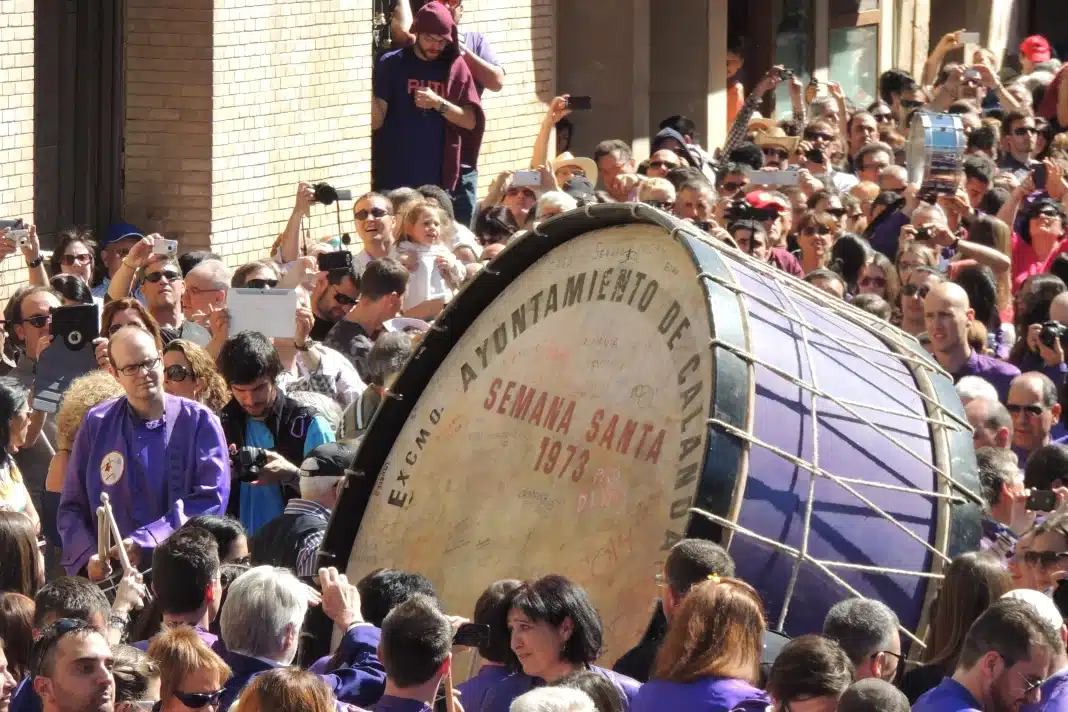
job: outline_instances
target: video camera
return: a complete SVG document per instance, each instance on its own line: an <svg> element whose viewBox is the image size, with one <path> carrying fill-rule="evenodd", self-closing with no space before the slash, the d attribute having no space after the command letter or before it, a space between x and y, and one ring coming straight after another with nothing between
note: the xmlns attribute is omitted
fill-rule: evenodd
<svg viewBox="0 0 1068 712"><path fill-rule="evenodd" d="M267 462L266 449L256 447L246 446L238 449L230 455L231 474L240 482L253 482L259 479L261 473Z"/></svg>
<svg viewBox="0 0 1068 712"><path fill-rule="evenodd" d="M352 201L352 190L339 190L324 182L320 182L312 185L316 202L326 205L330 205L338 201Z"/></svg>

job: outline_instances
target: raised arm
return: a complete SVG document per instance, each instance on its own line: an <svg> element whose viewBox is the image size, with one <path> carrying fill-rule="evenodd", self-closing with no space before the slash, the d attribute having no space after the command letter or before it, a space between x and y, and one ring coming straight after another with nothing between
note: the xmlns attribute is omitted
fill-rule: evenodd
<svg viewBox="0 0 1068 712"><path fill-rule="evenodd" d="M282 234L278 250L279 261L285 264L295 261L301 256L300 243L300 234L303 218L309 215L311 207L315 202L314 192L310 184L302 182L298 185L294 208Z"/></svg>
<svg viewBox="0 0 1068 712"><path fill-rule="evenodd" d="M925 88L933 86L937 80L938 75L942 67L946 54L954 49L963 46L959 39L964 30L959 30L945 34L933 49L924 66L921 78L921 83Z"/></svg>
<svg viewBox="0 0 1068 712"><path fill-rule="evenodd" d="M781 73L784 68L780 65L776 65L769 70L756 86L753 91L747 98L730 129L727 139L721 151L721 160L725 160L729 153L743 142L748 130L748 124L765 94L775 89L782 80Z"/></svg>
<svg viewBox="0 0 1068 712"><path fill-rule="evenodd" d="M460 47L463 57L474 79L481 85L490 91L498 92L503 89L505 73L491 50L486 51L487 57L483 57L466 46L461 40ZM483 38L483 44L484 52L488 47L488 41Z"/></svg>
<svg viewBox="0 0 1068 712"><path fill-rule="evenodd" d="M552 99L543 118L542 123L535 141L530 164L531 168L550 165L556 154L556 124L571 113L567 106L568 95L563 95Z"/></svg>
<svg viewBox="0 0 1068 712"><path fill-rule="evenodd" d="M108 299L112 301L129 297L132 291L137 272L152 256L154 240L161 236L155 235L150 235L143 238L131 248L130 253L123 259L119 268L113 276L108 286L107 295Z"/></svg>
<svg viewBox="0 0 1068 712"><path fill-rule="evenodd" d="M397 0L391 19L391 33L394 46L406 46L414 43L415 39L410 30L414 17L411 9L410 0Z"/></svg>

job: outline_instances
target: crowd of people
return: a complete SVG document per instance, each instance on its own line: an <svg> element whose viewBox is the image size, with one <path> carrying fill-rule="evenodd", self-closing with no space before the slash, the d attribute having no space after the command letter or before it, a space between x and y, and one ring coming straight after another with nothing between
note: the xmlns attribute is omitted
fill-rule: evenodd
<svg viewBox="0 0 1068 712"><path fill-rule="evenodd" d="M237 709L244 712L363 708L399 712L439 709L494 712L653 712L659 710L841 712L1035 712L1068 706L1068 474L1068 286L1068 77L1041 36L1024 41L1018 76L982 48L960 65L943 59L961 44L959 32L941 39L920 78L893 69L879 79L879 102L852 107L837 84L815 98L783 67L774 67L747 98L732 84L732 127L724 146L702 149L692 120L668 116L641 162L623 140L602 140L590 157L573 156L569 96L550 102L527 165L499 174L479 197L477 161L485 121L480 96L505 84L507 71L482 33L461 31L463 0L395 1L392 48L378 57L373 85L374 189L352 202L355 235L311 236L305 225L323 186L297 185L294 209L266 258L232 268L210 251L156 254L161 237L118 223L100 237L68 229L46 255L32 225L23 240L0 230L0 258L25 261L28 281L5 305L0 394L0 712ZM923 644L907 652L896 613L875 599L846 598L829 609L823 628L792 639L769 627L758 591L737 577L729 554L713 542L687 538L671 548L661 571L657 622L611 669L600 667L605 630L582 582L551 574L527 581L491 580L472 611L443 611L432 582L419 572L380 568L356 583L318 561L319 546L371 420L424 332L459 290L506 247L561 212L604 202L640 202L692 224L704 238L780 269L915 336L955 382L973 432L984 511L982 550L958 555L945 570ZM53 310L82 303L100 306L100 336L92 345L96 369L70 383L55 415L31 408L37 364L53 343ZM968 147L954 189L936 194L908 181L903 150L911 120L921 110L960 115ZM233 330L227 295L234 288L295 290L293 337ZM452 688L457 632L471 623L478 632L478 673ZM314 660L304 632L315 615L328 617L339 633L331 655ZM775 122L756 113L766 94L790 81L792 118ZM101 494L107 494L118 536L103 537ZM348 252L347 266L319 270L319 256Z"/></svg>

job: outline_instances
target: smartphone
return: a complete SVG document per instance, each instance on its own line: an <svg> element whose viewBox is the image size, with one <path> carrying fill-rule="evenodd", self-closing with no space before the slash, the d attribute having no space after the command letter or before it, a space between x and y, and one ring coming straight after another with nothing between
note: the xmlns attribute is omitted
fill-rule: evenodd
<svg viewBox="0 0 1068 712"><path fill-rule="evenodd" d="M18 229L24 227L23 218L18 218L16 219L8 219L0 220L0 229Z"/></svg>
<svg viewBox="0 0 1068 712"><path fill-rule="evenodd" d="M592 109L592 101L590 96L570 96L567 100L566 107L573 111L588 111Z"/></svg>
<svg viewBox="0 0 1068 712"><path fill-rule="evenodd" d="M541 175L538 171L532 170L520 170L513 173L512 184L513 187L539 186L541 183Z"/></svg>
<svg viewBox="0 0 1068 712"><path fill-rule="evenodd" d="M1043 192L1046 188L1047 178L1047 166L1043 163L1037 163L1032 169L1032 177L1035 189Z"/></svg>
<svg viewBox="0 0 1068 712"><path fill-rule="evenodd" d="M1050 512L1055 510L1057 506L1057 497L1056 493L1050 490L1031 490L1031 491L1026 503L1026 508L1028 511L1043 512Z"/></svg>
<svg viewBox="0 0 1068 712"><path fill-rule="evenodd" d="M751 185L798 185L798 175L797 171L790 170L782 171L751 171L749 175Z"/></svg>
<svg viewBox="0 0 1068 712"><path fill-rule="evenodd" d="M479 647L489 643L490 627L486 625L470 623L465 623L460 625L454 637L453 645L469 647Z"/></svg>
<svg viewBox="0 0 1068 712"><path fill-rule="evenodd" d="M960 35L959 40L961 44L980 44L980 32L962 32Z"/></svg>
<svg viewBox="0 0 1068 712"><path fill-rule="evenodd" d="M62 342L69 350L76 351L87 347L91 348L92 341L99 336L99 318L98 309L96 304L55 307L51 311L52 318L51 331L54 342Z"/></svg>
<svg viewBox="0 0 1068 712"><path fill-rule="evenodd" d="M346 250L342 250L332 252L320 253L317 258L318 271L325 272L336 270L351 269L353 262L352 253Z"/></svg>
<svg viewBox="0 0 1068 712"><path fill-rule="evenodd" d="M153 244L153 254L169 256L175 256L177 253L177 241L173 240L160 239L156 239Z"/></svg>

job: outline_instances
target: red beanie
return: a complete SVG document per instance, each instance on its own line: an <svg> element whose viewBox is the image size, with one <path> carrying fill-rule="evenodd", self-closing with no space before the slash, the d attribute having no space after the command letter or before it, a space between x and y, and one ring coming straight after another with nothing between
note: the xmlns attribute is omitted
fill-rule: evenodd
<svg viewBox="0 0 1068 712"><path fill-rule="evenodd" d="M455 41L454 33L455 25L451 12L445 4L438 2L428 2L416 14L410 30L412 34L434 34L451 38Z"/></svg>

